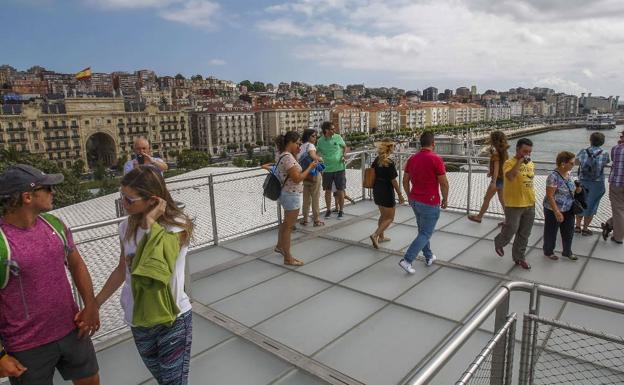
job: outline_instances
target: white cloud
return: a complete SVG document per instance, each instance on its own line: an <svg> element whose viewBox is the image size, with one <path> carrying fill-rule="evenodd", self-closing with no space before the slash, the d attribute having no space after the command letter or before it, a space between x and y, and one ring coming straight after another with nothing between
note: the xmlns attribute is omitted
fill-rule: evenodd
<svg viewBox="0 0 624 385"><path fill-rule="evenodd" d="M209 61L209 65L218 66L226 65L228 63L224 60L220 59L212 59Z"/></svg>
<svg viewBox="0 0 624 385"><path fill-rule="evenodd" d="M299 0L265 9L265 18L257 23L257 27L268 35L291 45L291 52L301 60L316 62L327 67L376 71L384 71L389 77L438 80L445 79L463 79L510 86L538 81L543 85L558 85L561 90L584 90L596 84L608 84L599 81L618 72L624 57L624 22L611 16L624 13L624 2L611 0L503 0L493 2L489 0L325 0L321 1Z"/></svg>
<svg viewBox="0 0 624 385"><path fill-rule="evenodd" d="M216 22L215 17L218 13L220 9L220 5L214 2L205 0L193 0L185 2L180 8L163 10L160 14L164 19L194 26L199 27L204 27L213 28Z"/></svg>
<svg viewBox="0 0 624 385"><path fill-rule="evenodd" d="M187 24L195 27L208 28L214 28L216 24L216 17L219 13L220 9L220 4L215 1L207 0L88 0L91 4L101 8L113 10L142 9L154 9L158 11L159 16L166 20Z"/></svg>

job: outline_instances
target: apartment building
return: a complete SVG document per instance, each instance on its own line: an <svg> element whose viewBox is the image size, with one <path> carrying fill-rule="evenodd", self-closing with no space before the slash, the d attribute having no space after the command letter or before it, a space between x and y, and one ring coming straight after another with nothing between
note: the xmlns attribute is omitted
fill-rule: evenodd
<svg viewBox="0 0 624 385"><path fill-rule="evenodd" d="M459 125L471 122L471 109L469 105L456 103L452 103L448 105L449 109L449 119L448 124L453 125Z"/></svg>
<svg viewBox="0 0 624 385"><path fill-rule="evenodd" d="M411 130L415 130L424 128L426 123L426 110L422 108L417 105L403 105L398 108L400 116L400 127Z"/></svg>
<svg viewBox="0 0 624 385"><path fill-rule="evenodd" d="M140 103L127 103L121 98L68 98L55 103L32 103L21 105L4 105L0 111L0 148L14 147L19 151L27 151L45 156L62 167L70 167L76 160L81 159L91 167L100 162L107 166L113 166L122 154L130 154L135 137L144 136L150 140L153 152L166 159L175 158L175 152L190 146L190 137L187 123L188 117L186 112Z"/></svg>
<svg viewBox="0 0 624 385"><path fill-rule="evenodd" d="M284 133L288 131L296 131L301 133L305 129L319 129L323 121L330 120L330 108L323 106L316 106L305 103L293 102L292 103L285 102L265 105L260 105L256 107L256 117L257 137L264 143L272 142L276 136Z"/></svg>
<svg viewBox="0 0 624 385"><path fill-rule="evenodd" d="M450 109L448 105L440 103L424 103L419 106L424 109L425 113L425 127L432 127L437 126L448 125L450 121Z"/></svg>
<svg viewBox="0 0 624 385"><path fill-rule="evenodd" d="M213 156L219 154L230 147L235 146L239 149L243 149L245 144L255 144L257 140L256 115L251 106L245 103L216 103L203 107L197 107L194 111L190 112L191 130L191 148L195 150L207 152Z"/></svg>
<svg viewBox="0 0 624 385"><path fill-rule="evenodd" d="M485 120L489 121L508 120L512 117L511 113L512 109L509 104L488 104L485 109L486 109L486 115Z"/></svg>
<svg viewBox="0 0 624 385"><path fill-rule="evenodd" d="M360 107L347 104L342 105L338 105L331 110L331 121L339 134L362 133L370 134L370 112L362 109Z"/></svg>
<svg viewBox="0 0 624 385"><path fill-rule="evenodd" d="M364 107L363 110L369 112L370 126L370 130L373 132L383 132L400 131L400 114L399 110L393 107L385 105L373 105Z"/></svg>

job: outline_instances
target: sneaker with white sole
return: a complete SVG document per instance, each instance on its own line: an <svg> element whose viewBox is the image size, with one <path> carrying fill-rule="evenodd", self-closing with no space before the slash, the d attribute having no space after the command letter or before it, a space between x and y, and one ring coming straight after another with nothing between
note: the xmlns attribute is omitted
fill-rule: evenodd
<svg viewBox="0 0 624 385"><path fill-rule="evenodd" d="M404 259L401 259L399 262L399 266L407 272L407 273L414 274L416 271L410 263Z"/></svg>
<svg viewBox="0 0 624 385"><path fill-rule="evenodd" d="M433 255L429 258L425 257L425 265L430 267L437 258L435 254L431 254Z"/></svg>

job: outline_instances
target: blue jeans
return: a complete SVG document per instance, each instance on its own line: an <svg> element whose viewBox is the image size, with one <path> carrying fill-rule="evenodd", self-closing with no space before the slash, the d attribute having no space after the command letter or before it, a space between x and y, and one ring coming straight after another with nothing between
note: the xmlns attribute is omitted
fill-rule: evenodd
<svg viewBox="0 0 624 385"><path fill-rule="evenodd" d="M410 263L414 263L413 262L421 250L426 258L430 258L433 254L430 248L430 238L431 238L440 215L440 206L435 206L429 205L416 201L410 201L409 203L413 210L416 218L418 229L418 234L405 253L404 259Z"/></svg>

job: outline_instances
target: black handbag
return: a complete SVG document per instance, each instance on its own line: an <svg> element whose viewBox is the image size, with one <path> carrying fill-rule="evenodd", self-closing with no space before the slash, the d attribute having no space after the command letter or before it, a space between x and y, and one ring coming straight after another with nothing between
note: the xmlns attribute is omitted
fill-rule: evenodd
<svg viewBox="0 0 624 385"><path fill-rule="evenodd" d="M574 215L579 215L586 209L587 205L584 199L580 199L583 194L573 192L570 188L567 182L559 172L555 170L555 171L559 176L562 180L568 189L568 190L573 198L572 210Z"/></svg>
<svg viewBox="0 0 624 385"><path fill-rule="evenodd" d="M287 175L283 183L279 179L272 171L265 178L263 185L263 193L264 197L268 198L274 201L278 200L281 194L281 190L289 176ZM288 154L284 154L279 158L277 163L275 167L278 168L280 161Z"/></svg>

